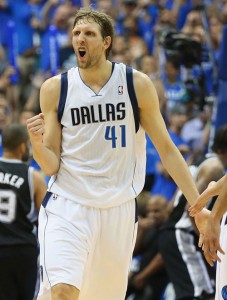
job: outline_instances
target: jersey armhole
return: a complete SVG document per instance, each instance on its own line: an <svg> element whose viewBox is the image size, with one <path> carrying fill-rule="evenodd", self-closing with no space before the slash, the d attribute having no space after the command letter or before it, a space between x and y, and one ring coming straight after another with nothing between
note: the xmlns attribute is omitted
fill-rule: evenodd
<svg viewBox="0 0 227 300"><path fill-rule="evenodd" d="M68 72L65 72L61 74L61 82L60 95L58 107L58 114L57 112L58 117L58 121L61 122L61 121L63 114L66 101L67 94L68 88Z"/></svg>
<svg viewBox="0 0 227 300"><path fill-rule="evenodd" d="M138 104L134 88L133 79L133 68L129 66L126 66L126 74L127 86L128 92L130 99L133 111L135 124L135 131L137 132L139 129L139 111Z"/></svg>

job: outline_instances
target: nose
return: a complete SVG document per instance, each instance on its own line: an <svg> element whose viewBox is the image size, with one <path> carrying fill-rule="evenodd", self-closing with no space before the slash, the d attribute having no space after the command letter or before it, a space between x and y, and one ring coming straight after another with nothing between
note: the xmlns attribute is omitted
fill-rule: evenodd
<svg viewBox="0 0 227 300"><path fill-rule="evenodd" d="M81 32L77 37L78 42L79 42L81 43L85 41L85 35Z"/></svg>

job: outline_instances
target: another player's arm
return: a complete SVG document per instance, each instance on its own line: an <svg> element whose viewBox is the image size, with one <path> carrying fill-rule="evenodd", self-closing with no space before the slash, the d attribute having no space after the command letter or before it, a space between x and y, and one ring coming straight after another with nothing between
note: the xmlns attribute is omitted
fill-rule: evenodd
<svg viewBox="0 0 227 300"><path fill-rule="evenodd" d="M170 175L182 191L190 204L193 204L197 198L198 198L199 194L194 181L192 177L187 164L177 148L171 139L169 135L164 121L159 108L159 102L157 94L155 89L149 77L139 72L135 71L134 74L134 82L140 113L140 120L141 124L145 130L148 134L155 146L160 156L162 162L164 166Z"/></svg>
<svg viewBox="0 0 227 300"><path fill-rule="evenodd" d="M42 174L39 172L35 170L33 172L34 191L34 197L37 210L39 210L40 207L45 195L47 190L47 186L44 178Z"/></svg>
<svg viewBox="0 0 227 300"><path fill-rule="evenodd" d="M199 168L199 171L197 175L196 184L199 193L202 193L207 187L209 183L213 180L218 181L223 175L224 170L222 165L220 161L218 159L214 159L212 160L206 160L203 164L201 168ZM190 215L192 223L194 224L194 217L193 219ZM189 205L185 208L188 210L189 209ZM196 230L197 230L196 226L195 229Z"/></svg>
<svg viewBox="0 0 227 300"><path fill-rule="evenodd" d="M57 173L60 165L61 132L61 126L57 118L57 112L58 104L60 93L60 77L53 77L44 82L41 88L40 93L40 105L42 113L37 116L35 116L27 121L27 126L29 133L30 138L33 149L33 155L35 159L45 174L51 176Z"/></svg>
<svg viewBox="0 0 227 300"><path fill-rule="evenodd" d="M205 199L210 199L213 195L218 195L218 196L212 209L209 220L207 226L207 231L205 236L203 240L202 248L204 252L206 259L211 266L213 266L215 260L220 262L221 260L219 256L218 251L224 255L224 252L220 245L220 225L221 219L223 215L227 210L227 175L225 175L217 182L212 182L204 192L200 196L195 206L196 207L198 202L205 203L208 201Z"/></svg>
<svg viewBox="0 0 227 300"><path fill-rule="evenodd" d="M226 175L222 177L217 184L218 186L217 188L220 190L219 195L216 201L212 210L211 217L216 220L219 221L220 221L223 215L227 210L227 175ZM221 185L220 183L221 181Z"/></svg>
<svg viewBox="0 0 227 300"><path fill-rule="evenodd" d="M226 178L227 175L224 176L216 182L215 181L211 181L205 191L200 195L195 204L192 205L189 209L190 214L191 216L195 216L198 212L200 212L203 207L205 207L205 206L210 199L215 196L220 194L223 187L226 183L227 179ZM216 201L217 203L217 200Z"/></svg>
<svg viewBox="0 0 227 300"><path fill-rule="evenodd" d="M225 175L216 183L218 191L218 196L212 209L209 222L208 224L210 229L211 234L207 235L207 241L204 242L203 248L205 256L210 265L213 266L213 260L217 260L220 262L221 260L217 252L218 251L223 254L225 254L224 250L221 248L220 243L220 225L221 219L226 211L227 211L227 175Z"/></svg>

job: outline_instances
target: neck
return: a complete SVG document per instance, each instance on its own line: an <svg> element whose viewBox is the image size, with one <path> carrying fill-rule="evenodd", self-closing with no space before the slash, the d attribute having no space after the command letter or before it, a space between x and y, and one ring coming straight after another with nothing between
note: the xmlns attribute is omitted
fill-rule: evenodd
<svg viewBox="0 0 227 300"><path fill-rule="evenodd" d="M111 75L112 69L112 63L109 61L105 60L105 61L101 63L97 66L97 65L93 67L87 69L79 68L81 78L87 85L92 86L94 85L102 87L108 80Z"/></svg>
<svg viewBox="0 0 227 300"><path fill-rule="evenodd" d="M17 153L6 151L5 152L4 150L3 155L2 157L6 159L10 159L14 160L12 159L21 160L21 155L20 155Z"/></svg>

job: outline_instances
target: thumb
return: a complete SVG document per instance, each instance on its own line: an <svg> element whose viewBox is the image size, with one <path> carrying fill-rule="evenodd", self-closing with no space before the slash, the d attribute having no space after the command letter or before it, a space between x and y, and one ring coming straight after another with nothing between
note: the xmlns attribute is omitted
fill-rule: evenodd
<svg viewBox="0 0 227 300"><path fill-rule="evenodd" d="M200 247L200 249L203 245L204 235L200 233L199 238L198 247Z"/></svg>
<svg viewBox="0 0 227 300"><path fill-rule="evenodd" d="M44 120L44 114L42 113L40 113L39 116L41 118Z"/></svg>

